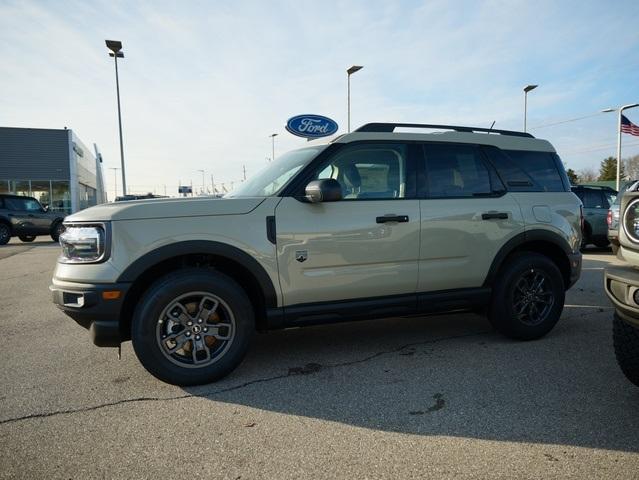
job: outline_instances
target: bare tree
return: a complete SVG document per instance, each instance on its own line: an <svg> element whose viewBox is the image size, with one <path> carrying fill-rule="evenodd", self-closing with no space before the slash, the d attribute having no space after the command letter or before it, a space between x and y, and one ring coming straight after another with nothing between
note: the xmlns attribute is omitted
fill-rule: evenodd
<svg viewBox="0 0 639 480"><path fill-rule="evenodd" d="M578 173L578 177L582 183L592 182L597 180L598 176L597 172L592 168L583 168L585 169L581 169Z"/></svg>
<svg viewBox="0 0 639 480"><path fill-rule="evenodd" d="M635 156L627 158L623 160L624 166L625 164L626 178L633 180L639 179L639 155L635 155Z"/></svg>

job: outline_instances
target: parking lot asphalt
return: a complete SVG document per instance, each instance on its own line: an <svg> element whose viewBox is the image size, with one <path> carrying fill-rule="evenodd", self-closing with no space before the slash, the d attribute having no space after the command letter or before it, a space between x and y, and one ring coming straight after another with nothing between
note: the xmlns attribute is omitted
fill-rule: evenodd
<svg viewBox="0 0 639 480"><path fill-rule="evenodd" d="M278 478L638 478L639 472L639 389L627 382L615 364L611 338L612 310L602 290L603 267L620 262L604 249L586 253L581 281L569 292L561 321L547 337L535 342L510 341L493 332L485 318L470 314L386 319L275 332L257 336L246 360L233 374L216 384L186 389L163 384L143 371L129 343L123 344L121 361L115 350L93 347L86 332L53 306L47 289L59 246L42 240L28 245L13 241L0 249L0 324L3 332L0 377L0 478Z"/></svg>

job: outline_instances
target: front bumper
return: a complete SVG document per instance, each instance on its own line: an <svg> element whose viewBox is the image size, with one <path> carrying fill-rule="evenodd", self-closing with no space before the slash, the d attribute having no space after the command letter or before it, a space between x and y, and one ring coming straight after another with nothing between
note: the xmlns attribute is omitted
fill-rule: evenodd
<svg viewBox="0 0 639 480"><path fill-rule="evenodd" d="M128 339L128 334L122 331L121 323L124 301L130 287L130 283L98 284L89 284L69 282L59 282L54 278L53 283L49 288L52 294L54 304L79 324L89 330L90 337L95 345L103 347L116 347L123 341ZM114 292L119 291L119 297L114 299L105 299L105 292Z"/></svg>
<svg viewBox="0 0 639 480"><path fill-rule="evenodd" d="M607 268L604 273L604 287L607 295L615 307L621 319L633 326L639 328L639 304L635 300L635 293L639 291L639 270L629 266L623 267L615 267ZM636 294L639 301L639 293Z"/></svg>

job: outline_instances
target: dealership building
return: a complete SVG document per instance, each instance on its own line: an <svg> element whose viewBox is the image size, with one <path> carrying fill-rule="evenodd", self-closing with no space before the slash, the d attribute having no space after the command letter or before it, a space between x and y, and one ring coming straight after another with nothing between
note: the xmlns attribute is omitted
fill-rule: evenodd
<svg viewBox="0 0 639 480"><path fill-rule="evenodd" d="M101 156L95 144L93 151L84 145L71 129L40 129L0 127L0 192L34 197L44 205L48 205L50 210L63 212L69 214L106 201L106 197Z"/></svg>

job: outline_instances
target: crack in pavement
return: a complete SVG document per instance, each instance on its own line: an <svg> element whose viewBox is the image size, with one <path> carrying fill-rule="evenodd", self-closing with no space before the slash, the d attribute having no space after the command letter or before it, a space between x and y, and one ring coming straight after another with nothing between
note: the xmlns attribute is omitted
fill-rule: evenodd
<svg viewBox="0 0 639 480"><path fill-rule="evenodd" d="M408 348L438 343L445 341L485 335L494 333L494 329L477 332L448 336L426 341L409 343L389 350L380 351L360 359L344 362L324 365L313 363L309 363L304 367L290 368L288 373L254 380L205 394L197 394L191 393L170 397L140 397L128 399L124 399L92 406L75 408L50 412L29 414L24 416L7 419L0 421L0 426L21 421L71 414L89 412L108 407L131 403L152 402L162 402L180 400L190 398L211 398L226 393L246 388L261 383L267 383L298 375L311 375L328 368L338 368L347 367L368 362L384 355L396 353Z"/></svg>

